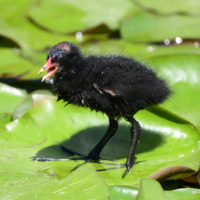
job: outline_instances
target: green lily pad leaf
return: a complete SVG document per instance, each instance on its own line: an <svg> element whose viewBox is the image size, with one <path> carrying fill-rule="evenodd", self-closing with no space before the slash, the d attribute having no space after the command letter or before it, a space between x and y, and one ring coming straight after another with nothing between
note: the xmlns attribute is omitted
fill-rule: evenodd
<svg viewBox="0 0 200 200"><path fill-rule="evenodd" d="M178 13L183 14L199 14L200 4L200 2L195 0L188 1L186 0L181 1L179 0L171 0L167 1L163 0L158 1L154 0L138 0L137 3L138 6L143 9L148 10L149 10L149 12L153 11L158 12L162 12L162 14Z"/></svg>
<svg viewBox="0 0 200 200"><path fill-rule="evenodd" d="M2 62L1 61L0 68L0 76L4 78L8 78L19 79L25 79L32 78L30 79L38 78L37 72L39 68L36 64L26 59L20 55L18 54L21 52L8 48L0 48L0 58Z"/></svg>
<svg viewBox="0 0 200 200"><path fill-rule="evenodd" d="M110 194L110 200L131 200L135 199L135 198L138 193L138 189L132 187L124 186L117 186L113 185L115 186L109 186Z"/></svg>
<svg viewBox="0 0 200 200"><path fill-rule="evenodd" d="M111 186L109 187L110 193L110 199L113 200L135 200L138 194L138 191L142 190L140 186L139 189L137 189L132 187L124 186ZM168 191L164 191L164 193L168 198L176 200L189 200L187 199L195 200L199 200L200 196L200 191L199 189L191 188L182 188L180 189L172 190ZM151 183L153 182L154 186L159 187L159 191L160 190L160 186L158 186L158 183L155 185L156 182L152 180L148 179L143 179L142 181L148 182L148 185L150 185L150 189L152 187ZM157 190L154 190L154 192L157 192ZM148 187L146 188L148 191ZM149 190L148 192L150 192Z"/></svg>
<svg viewBox="0 0 200 200"><path fill-rule="evenodd" d="M24 90L19 89L0 83L0 113L6 112L4 113L12 113L19 104L26 98L27 94Z"/></svg>
<svg viewBox="0 0 200 200"><path fill-rule="evenodd" d="M24 99L24 100L15 110L12 114L12 119L15 120L21 117L31 108L33 104L33 100L31 96L29 95L28 97Z"/></svg>
<svg viewBox="0 0 200 200"><path fill-rule="evenodd" d="M39 5L38 3L31 6L29 11L29 15L36 23L41 25L41 26L46 28L55 32L64 33L74 32L83 30L97 26L103 24L107 25L111 29L117 29L122 18L132 11L134 7L133 3L128 0L119 0L115 1L111 0L93 1L88 0L84 1L84 5L81 0L74 1L70 0L60 1L62 0L56 1L51 0L47 1L41 0Z"/></svg>
<svg viewBox="0 0 200 200"><path fill-rule="evenodd" d="M85 200L92 199L100 199L105 200L103 199L108 199L109 195L109 191L108 188L103 179L93 168L86 168L82 167L73 172L67 177L66 182L66 187L68 188L66 191L66 197L68 197L68 199L81 199ZM63 192L59 190L58 193L59 193ZM87 177L85 176L87 173ZM63 180L60 181L63 182Z"/></svg>
<svg viewBox="0 0 200 200"><path fill-rule="evenodd" d="M191 168L194 169L196 169L196 172L200 167L200 165L195 161L199 161L200 159L200 149L199 147L197 151L196 151L190 156L186 158L179 162L181 163L178 164L182 165L186 165ZM191 163L189 165L185 164L187 163ZM181 178L180 176L179 178Z"/></svg>
<svg viewBox="0 0 200 200"><path fill-rule="evenodd" d="M188 199L192 200L196 200L200 199L200 191L199 189L191 188L184 188L182 189L173 190L169 191L165 191L166 195L167 194L175 200L188 200Z"/></svg>
<svg viewBox="0 0 200 200"><path fill-rule="evenodd" d="M183 53L183 54L166 55L156 56L148 59L148 63L157 71L160 76L165 77L169 81L173 91L173 93L168 101L166 101L163 105L166 109L170 110L178 115L179 115L196 125L199 129L200 125L200 117L199 113L200 105L199 106L200 96L199 92L200 90L200 86L199 84L200 80L198 75L200 72L198 63L200 62L200 54Z"/></svg>
<svg viewBox="0 0 200 200"><path fill-rule="evenodd" d="M69 158L70 154L65 152L61 149L60 145L64 146L69 149L86 155L92 149L102 136L105 131L108 124L106 117L99 113L92 112L87 109L74 106L68 106L64 108L63 102L56 102L52 100L43 103L31 109L19 119L11 123L7 124L4 132L1 136L2 142L6 143L5 148L10 144L15 150L15 155L19 153L19 156L24 160L31 162L29 157L42 158ZM200 138L199 132L189 123L178 123L177 120L173 121L174 117L165 119L148 111L141 111L136 116L143 128L139 144L137 150L137 161L144 161L135 165L123 180L122 176L125 170L124 165L128 151L128 145L130 140L129 135L129 127L126 121L121 120L121 125L118 132L105 147L101 155L104 158L111 159L111 161L107 160L103 160L98 163L90 163L85 165L85 167L94 167L105 180L109 184L136 185L141 177L147 177L153 173L165 167L178 165L181 162L194 154L198 148L198 141ZM46 162L45 165L49 167L53 174L57 174L61 179L67 177L76 166L84 163L81 161L70 161ZM198 160L188 160L184 165L191 167L191 161L194 171L200 166ZM40 162L39 165L44 166L44 163ZM26 155L22 152L26 150Z"/></svg>
<svg viewBox="0 0 200 200"><path fill-rule="evenodd" d="M44 31L44 30L38 28L31 23L25 18L20 18L16 17L16 18L11 19L8 21L2 20L0 18L0 35L1 35L10 39L14 41L19 44L22 48L26 49L31 48L38 50L39 49L43 49L56 44L56 43L68 40L74 42L76 41L75 36L66 36L58 35Z"/></svg>
<svg viewBox="0 0 200 200"><path fill-rule="evenodd" d="M0 4L0 8L1 18L8 20L17 16L21 16L20 17L25 15L26 10L33 0L28 1L24 0L21 0L17 2L14 4L12 4L12 0L1 0Z"/></svg>
<svg viewBox="0 0 200 200"><path fill-rule="evenodd" d="M9 1L2 0L0 3L0 9L1 13L0 22L0 35L9 39L13 41L21 47L25 49L33 48L34 49L43 49L53 45L56 43L67 40L74 41L75 41L75 37L73 36L65 36L59 35L45 31L35 25L28 20L26 16L27 10L31 3L31 1L21 0L13 4L12 0L7 0Z"/></svg>
<svg viewBox="0 0 200 200"><path fill-rule="evenodd" d="M169 16L164 16L156 15L145 13L139 13L135 15L132 15L134 16L128 18L122 22L120 30L123 39L124 39L135 42L155 42L162 41L166 39L173 39L177 37L186 38L188 39L199 38L200 33L200 29L198 27L200 26L200 22L198 17L192 16L179 16L175 15Z"/></svg>
<svg viewBox="0 0 200 200"><path fill-rule="evenodd" d="M174 199L165 194L160 184L156 181L152 179L141 179L140 181L139 192L136 198L136 200L153 200L157 199L162 200L174 200Z"/></svg>
<svg viewBox="0 0 200 200"><path fill-rule="evenodd" d="M44 103L49 100L55 99L56 97L51 95L53 94L50 91L46 90L36 90L25 98L24 100L16 109L12 114L12 119L14 120L19 118L23 116L27 111L33 107L34 107L40 104Z"/></svg>
<svg viewBox="0 0 200 200"><path fill-rule="evenodd" d="M94 169L81 168L75 171L68 176L64 179L60 180L56 178L56 175L47 177L42 175L39 171L35 171L33 167L36 163L26 164L26 172L21 170L22 163L16 160L15 165L9 167L9 172L1 169L0 182L1 189L0 198L3 199L13 199L20 200L31 199L44 200L42 199L54 200L62 198L71 200L74 199L81 199L85 200L92 199L96 200L97 199L105 200L108 199L109 193L108 188L104 181L97 173ZM87 178L85 178L85 174L87 174Z"/></svg>
<svg viewBox="0 0 200 200"><path fill-rule="evenodd" d="M11 121L11 115L7 113L0 113L0 132L1 130L5 125Z"/></svg>
<svg viewBox="0 0 200 200"><path fill-rule="evenodd" d="M47 171L52 171L48 165L51 163L41 163L32 161L30 155L34 153L36 148L40 144L33 146L24 146L18 139L14 144L9 140L5 141L2 137L0 140L1 149L0 156L0 172L1 170L0 179L0 186L1 188L0 199L14 199L19 200L30 199L60 199L61 197L67 199L101 199L103 200L108 198L108 190L107 186L104 181L92 166L88 169L83 167L73 172L71 172L69 176L61 179L54 173L44 173ZM28 134L24 128L24 134ZM16 124L16 120L13 124ZM87 173L87 179L85 176ZM25 168L22 170L23 166ZM31 121L27 123L31 123ZM12 132L11 135L12 138Z"/></svg>

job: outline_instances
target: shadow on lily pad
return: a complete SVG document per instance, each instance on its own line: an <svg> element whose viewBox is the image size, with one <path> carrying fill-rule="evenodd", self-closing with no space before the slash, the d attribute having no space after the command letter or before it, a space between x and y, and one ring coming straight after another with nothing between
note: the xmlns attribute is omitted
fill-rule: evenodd
<svg viewBox="0 0 200 200"><path fill-rule="evenodd" d="M67 158L72 155L62 150L61 145L75 152L82 154L87 155L90 150L95 146L106 131L107 127L105 126L99 126L97 127L92 127L82 130L74 135L70 138L58 144L47 147L37 152L34 158ZM101 157L112 160L126 158L128 154L130 141L130 127L125 125L121 125L116 133L106 145L101 153ZM148 131L143 129L141 134L139 143L137 147L136 156L137 154L153 150L155 148L163 143L164 139L162 135L154 133L148 130Z"/></svg>

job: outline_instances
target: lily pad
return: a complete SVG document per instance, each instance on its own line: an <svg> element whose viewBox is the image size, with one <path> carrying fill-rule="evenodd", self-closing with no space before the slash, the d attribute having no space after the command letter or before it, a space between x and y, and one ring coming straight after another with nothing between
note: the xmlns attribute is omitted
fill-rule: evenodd
<svg viewBox="0 0 200 200"><path fill-rule="evenodd" d="M195 200L199 200L200 196L200 191L199 189L191 188L184 188L173 190L167 191L163 191L159 184L155 180L147 179L141 179L140 187L139 188L135 188L126 186L111 186L109 187L110 191L110 199L113 200L133 200L141 198L144 200L146 198L143 196L143 199L141 196L143 195L148 195L147 199L150 200L150 199L162 199L163 196L168 199L171 200L189 200L187 199ZM156 198L155 197L155 195L160 195ZM152 195L152 198L149 196Z"/></svg>
<svg viewBox="0 0 200 200"><path fill-rule="evenodd" d="M0 132L2 128L4 128L5 125L11 121L11 115L8 113L0 113Z"/></svg>
<svg viewBox="0 0 200 200"><path fill-rule="evenodd" d="M64 108L63 102L58 102L52 101L46 101L39 105L31 109L19 119L6 125L6 129L1 136L2 142L9 143L14 148L15 154L21 157L21 161L32 162L29 157L42 158L68 158L70 155L61 150L60 145L63 145L72 150L86 155L95 145L102 136L106 129L107 125L107 121L106 117L99 113L92 112L87 109L71 106ZM108 184L112 184L133 185L137 184L141 177L147 177L153 173L164 167L178 165L192 155L198 150L198 141L200 138L199 132L189 123L178 123L169 117L166 119L158 116L148 111L143 111L138 113L136 117L140 122L143 128L140 142L137 149L137 161L144 161L135 165L124 179L121 179L125 169L124 166L128 151L128 145L130 140L129 135L129 127L126 121L122 121L118 132L111 141L107 144L102 153L102 157L116 161L100 161L100 163L91 163L84 166L90 168L91 166L96 169ZM61 178L67 177L71 173L70 171L79 164L83 163L83 161L61 161L57 162L39 163L39 166L48 166L51 172ZM189 160L183 164L197 171L199 165L198 160ZM6 149L7 145L4 145L5 151L9 153L10 150ZM26 151L26 155L24 155L23 151ZM47 173L44 170L44 175Z"/></svg>
<svg viewBox="0 0 200 200"><path fill-rule="evenodd" d="M151 179L141 179L140 184L140 189L138 194L136 198L136 200L152 200L156 199L163 200L172 200L174 199L166 195L162 189L161 185L156 181Z"/></svg>
<svg viewBox="0 0 200 200"><path fill-rule="evenodd" d="M113 185L115 186L111 186L109 187L110 193L110 200L131 200L135 199L135 198L138 193L138 189L136 188L125 186L120 186L116 185L118 186Z"/></svg>
<svg viewBox="0 0 200 200"><path fill-rule="evenodd" d="M0 167L1 171L0 180L1 189L0 198L3 199L14 199L18 200L33 199L41 200L46 199L53 200L62 198L71 200L76 199L81 199L85 200L92 199L104 200L108 199L109 193L108 188L104 181L97 173L94 169L90 168L91 169L83 168L79 169L72 173L67 177L61 180L60 180L54 175L45 176L39 171L46 168L44 167L37 171L35 171L35 167L39 165L36 163L26 163L26 170L21 170L22 165L20 160L15 160L15 165L8 165L6 170ZM6 158L8 163L9 160L12 155ZM85 174L88 174L86 179ZM7 171L9 167L9 172Z"/></svg>
<svg viewBox="0 0 200 200"><path fill-rule="evenodd" d="M200 108L199 106L200 96L199 94L200 88L199 84L200 80L198 74L200 73L199 69L200 55L195 53L193 54L185 53L181 54L167 55L162 55L153 57L148 59L148 63L152 66L154 66L154 68L158 73L166 78L172 87L173 93L170 98L163 106L168 109L177 114L183 117L194 124L199 128L200 126L200 116L198 112Z"/></svg>
<svg viewBox="0 0 200 200"><path fill-rule="evenodd" d="M35 22L48 29L55 32L64 33L74 32L83 30L97 26L103 24L107 25L111 29L117 29L121 20L129 13L133 10L134 6L132 2L128 0L116 0L118 1L110 0L106 0L98 1L96 0L92 1L88 0L84 1L84 3L80 0L75 1L71 0L60 1L55 1L51 0L47 1L41 0L39 4L37 3L32 5L29 11L29 15Z"/></svg>
<svg viewBox="0 0 200 200"><path fill-rule="evenodd" d="M25 49L31 48L36 49L44 49L55 44L59 42L68 40L72 41L76 41L76 40L75 36L66 36L58 35L44 31L44 30L38 28L27 20L26 18L19 18L16 16L17 17L10 20L11 21L0 20L0 35L1 35L14 41L19 44L19 46Z"/></svg>
<svg viewBox="0 0 200 200"><path fill-rule="evenodd" d="M0 15L0 35L9 39L13 41L19 45L17 46L19 46L25 49L33 48L34 49L43 49L53 45L56 43L67 40L76 41L75 36L67 36L50 33L46 31L35 25L27 19L26 14L31 3L31 1L22 0L13 4L12 0L11 0L6 1L4 0L0 2L1 17Z"/></svg>
<svg viewBox="0 0 200 200"><path fill-rule="evenodd" d="M40 104L44 103L49 100L55 99L56 97L51 95L53 94L47 90L37 90L35 91L26 97L22 103L18 105L14 112L12 114L12 118L13 120L17 119L21 117L33 107L34 107Z"/></svg>
<svg viewBox="0 0 200 200"><path fill-rule="evenodd" d="M188 39L199 38L200 33L200 29L198 28L200 25L199 17L191 16L180 16L176 15L166 16L155 15L147 13L138 13L128 18L122 22L120 30L123 39L135 42L157 42L162 41L166 39L174 39L177 37L185 38Z"/></svg>
<svg viewBox="0 0 200 200"><path fill-rule="evenodd" d="M189 0L171 0L167 1L163 0L158 1L156 0L137 0L136 3L140 8L146 10L150 12L157 12L161 14L171 14L175 13L179 14L198 15L199 14L200 5L199 1L193 0L187 1Z"/></svg>
<svg viewBox="0 0 200 200"><path fill-rule="evenodd" d="M26 98L27 94L24 90L19 89L0 83L0 113L12 113L19 104Z"/></svg>
<svg viewBox="0 0 200 200"><path fill-rule="evenodd" d="M31 3L32 2L34 1L32 0L28 1L24 0L21 0L14 3L16 4L12 4L12 0L1 0L0 5L0 9L1 17L2 19L9 20L17 16L23 17L24 15L25 17L25 13L28 7Z"/></svg>
<svg viewBox="0 0 200 200"><path fill-rule="evenodd" d="M20 51L18 50L7 48L0 48L0 58L2 62L1 61L0 68L0 76L3 78L12 78L18 80L22 79L26 79L30 78L32 79L37 78L38 80L37 70L38 72L38 66L34 63L27 59L26 59L20 55Z"/></svg>

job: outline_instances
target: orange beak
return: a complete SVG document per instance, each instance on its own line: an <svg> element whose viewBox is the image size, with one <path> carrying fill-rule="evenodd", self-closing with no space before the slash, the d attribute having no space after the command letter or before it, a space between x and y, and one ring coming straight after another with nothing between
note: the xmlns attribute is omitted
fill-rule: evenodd
<svg viewBox="0 0 200 200"><path fill-rule="evenodd" d="M50 77L55 74L58 69L58 66L54 64L51 63L51 59L53 58L50 57L45 64L39 71L38 74L39 74L45 71L46 70L48 70L46 75L42 78L42 82Z"/></svg>

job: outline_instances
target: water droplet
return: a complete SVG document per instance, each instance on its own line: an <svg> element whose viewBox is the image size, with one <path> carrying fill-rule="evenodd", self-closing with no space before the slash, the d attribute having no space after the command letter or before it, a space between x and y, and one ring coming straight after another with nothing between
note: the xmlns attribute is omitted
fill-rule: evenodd
<svg viewBox="0 0 200 200"><path fill-rule="evenodd" d="M77 41L81 42L83 39L83 33L81 32L76 32L75 36Z"/></svg>
<svg viewBox="0 0 200 200"><path fill-rule="evenodd" d="M176 45L177 44L181 44L183 41L184 40L180 37L176 37L175 40Z"/></svg>
<svg viewBox="0 0 200 200"><path fill-rule="evenodd" d="M154 47L150 46L148 46L147 49L147 51L152 52L154 51Z"/></svg>
<svg viewBox="0 0 200 200"><path fill-rule="evenodd" d="M164 45L170 45L170 40L168 39L166 39L162 42L164 42Z"/></svg>
<svg viewBox="0 0 200 200"><path fill-rule="evenodd" d="M198 48L199 46L199 42L194 42L193 44L195 48Z"/></svg>

